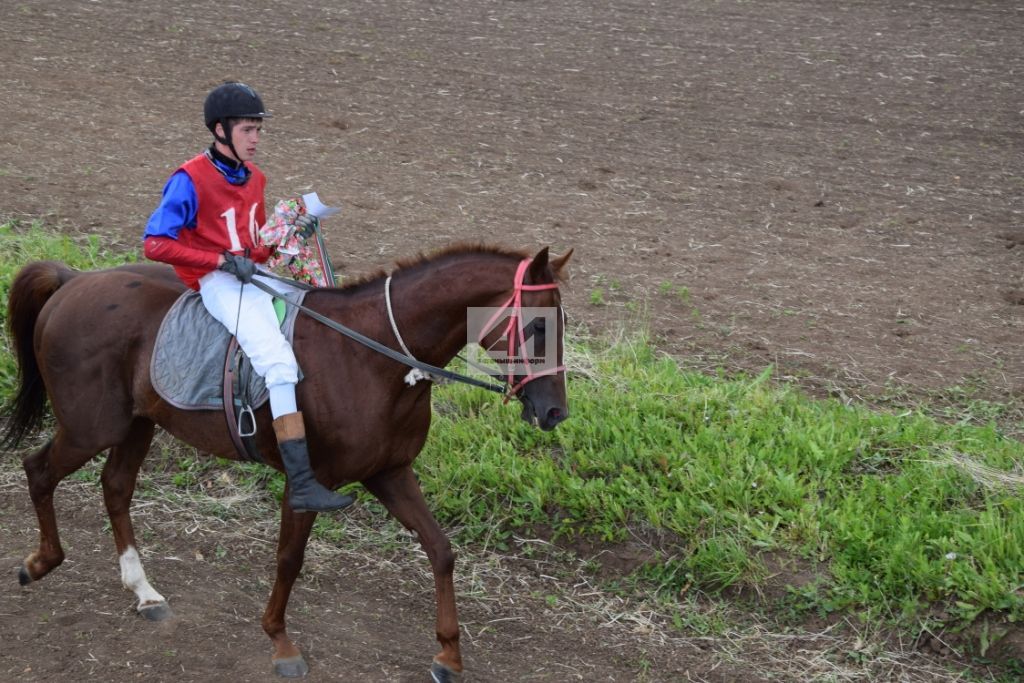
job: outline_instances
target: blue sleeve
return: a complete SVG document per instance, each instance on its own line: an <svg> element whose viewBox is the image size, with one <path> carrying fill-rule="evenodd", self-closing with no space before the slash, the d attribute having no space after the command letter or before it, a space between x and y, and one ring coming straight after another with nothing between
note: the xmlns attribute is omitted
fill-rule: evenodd
<svg viewBox="0 0 1024 683"><path fill-rule="evenodd" d="M195 228L198 207L198 199L193 182L186 172L178 169L168 180L164 188L161 202L148 220L143 238L153 236L163 236L177 239L179 231L183 228Z"/></svg>

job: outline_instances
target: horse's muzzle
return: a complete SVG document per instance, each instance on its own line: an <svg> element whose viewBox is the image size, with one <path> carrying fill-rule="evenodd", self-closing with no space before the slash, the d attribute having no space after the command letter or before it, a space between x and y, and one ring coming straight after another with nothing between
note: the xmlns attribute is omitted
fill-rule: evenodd
<svg viewBox="0 0 1024 683"><path fill-rule="evenodd" d="M538 413L532 401L522 396L523 410L522 408L521 418L544 431L551 431L560 423L568 417L568 409L556 406L550 407L541 414Z"/></svg>
<svg viewBox="0 0 1024 683"><path fill-rule="evenodd" d="M545 420L541 420L541 428L545 431L549 431L555 428L561 422L568 418L569 414L567 409L564 410L557 407L552 407L547 411Z"/></svg>

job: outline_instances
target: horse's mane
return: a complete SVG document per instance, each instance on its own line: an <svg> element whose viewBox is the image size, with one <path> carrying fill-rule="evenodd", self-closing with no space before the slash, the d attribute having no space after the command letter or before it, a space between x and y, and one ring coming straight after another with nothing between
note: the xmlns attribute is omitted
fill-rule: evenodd
<svg viewBox="0 0 1024 683"><path fill-rule="evenodd" d="M399 259L394 262L393 276L402 271L409 270L422 266L436 263L446 258L474 254L502 256L518 259L528 258L528 254L523 251L477 242L459 242L427 253L421 252L413 256ZM379 269L373 272L345 282L339 289L348 291L357 289L367 284L375 282L387 276L387 271Z"/></svg>

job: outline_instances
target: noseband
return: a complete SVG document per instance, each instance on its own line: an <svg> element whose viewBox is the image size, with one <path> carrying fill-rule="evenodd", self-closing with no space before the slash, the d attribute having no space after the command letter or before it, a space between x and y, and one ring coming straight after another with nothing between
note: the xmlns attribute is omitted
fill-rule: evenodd
<svg viewBox="0 0 1024 683"><path fill-rule="evenodd" d="M528 258L521 261L515 274L513 293L503 306L493 314L481 331L478 341L483 347L483 339L497 321L501 320L506 311L511 310L508 322L503 332L510 355L515 350L517 355L514 360L510 359L506 381L509 388L505 397L506 402L516 395L529 382L541 377L565 371L564 365L546 369L535 373L526 352L526 340L522 312L522 292L527 291L539 291L557 289L558 285L554 282L545 284L524 284L525 272L533 260ZM515 361L520 361L525 369L525 376L516 383Z"/></svg>

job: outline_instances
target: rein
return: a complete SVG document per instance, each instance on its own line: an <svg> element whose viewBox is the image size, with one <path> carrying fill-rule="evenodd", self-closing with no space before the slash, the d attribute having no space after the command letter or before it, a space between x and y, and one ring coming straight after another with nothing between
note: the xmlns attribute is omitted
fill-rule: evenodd
<svg viewBox="0 0 1024 683"><path fill-rule="evenodd" d="M315 320L353 340L391 359L429 375L435 375L449 380L461 382L506 395L506 386L486 382L464 375L428 364L394 350L303 305L286 299L283 295L268 285L253 278L251 283L265 292L284 301Z"/></svg>
<svg viewBox="0 0 1024 683"><path fill-rule="evenodd" d="M526 258L519 263L514 281L513 294L485 325L477 342L482 342L485 335L509 308L513 310L503 334L506 338L508 350L518 349L527 375L515 384L514 364L510 363L504 386L487 382L420 361L412 355L401 336L392 312L390 290L391 276L385 280L385 297L390 323L394 334L405 353L400 353L301 304L289 300L265 283L253 279L251 283L270 295L278 298L326 326L391 359L413 368L405 380L411 385L421 378L433 379L438 378L465 383L504 395L506 402L516 395L527 383L540 377L558 373L565 370L564 365L533 373L526 350L525 330L522 318L522 292L527 291L537 291L557 289L557 283L527 285L523 282L526 271L533 259ZM271 274L276 279L284 279Z"/></svg>

